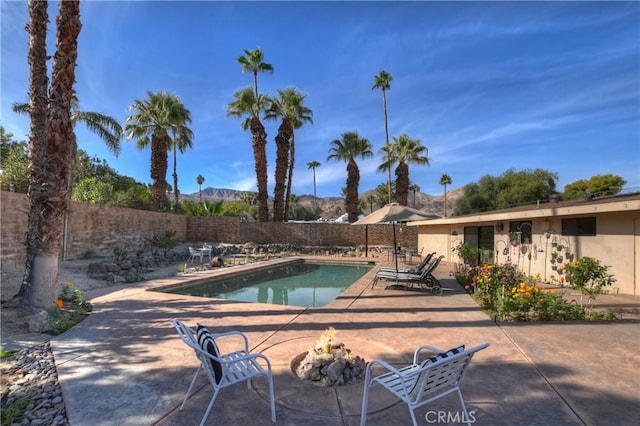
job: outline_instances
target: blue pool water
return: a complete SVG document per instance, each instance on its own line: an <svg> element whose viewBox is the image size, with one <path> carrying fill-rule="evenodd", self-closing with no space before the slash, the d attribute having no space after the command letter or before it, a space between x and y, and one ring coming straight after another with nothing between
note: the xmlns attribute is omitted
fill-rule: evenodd
<svg viewBox="0 0 640 426"><path fill-rule="evenodd" d="M265 303L306 307L318 307L326 305L335 299L347 288L370 270L373 266L365 264L327 264L304 262L299 262L260 270L212 279L165 290L167 292L195 296L227 299L236 301Z"/></svg>

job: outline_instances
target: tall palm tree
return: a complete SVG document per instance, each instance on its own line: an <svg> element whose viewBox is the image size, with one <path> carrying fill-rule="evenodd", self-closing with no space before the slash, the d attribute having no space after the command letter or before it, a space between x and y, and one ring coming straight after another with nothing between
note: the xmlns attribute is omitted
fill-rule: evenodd
<svg viewBox="0 0 640 426"><path fill-rule="evenodd" d="M177 96L173 95L169 95L168 104L168 110L173 115L172 122L175 122L171 127L172 136L171 145L173 152L173 182L174 202L176 205L179 201L179 194L177 168L177 151L184 153L185 149L192 148L193 132L185 125L191 122L191 115L189 109L188 111Z"/></svg>
<svg viewBox="0 0 640 426"><path fill-rule="evenodd" d="M447 174L442 174L439 183L444 186L444 217L447 217L447 185L451 185L452 181L451 177Z"/></svg>
<svg viewBox="0 0 640 426"><path fill-rule="evenodd" d="M302 104L306 96L294 88L289 88L284 90L278 90L278 98L272 99L265 115L265 119L272 120L280 118L282 120L275 139L276 143L276 159L275 180L273 209L274 213L274 221L284 221L287 216L287 209L290 192L285 197L285 188L287 184L290 191L294 159L294 129L301 127L303 122L308 121L312 122L312 111Z"/></svg>
<svg viewBox="0 0 640 426"><path fill-rule="evenodd" d="M308 169L312 169L313 173L313 177L314 197L314 203L317 207L317 203L316 182L316 168L320 166L322 164L317 161L314 160L307 163L307 165Z"/></svg>
<svg viewBox="0 0 640 426"><path fill-rule="evenodd" d="M398 164L395 170L396 180L396 196L399 204L405 206L408 204L409 181L409 163L421 165L429 165L429 158L425 155L428 151L426 147L422 145L421 141L417 139L411 139L405 134L398 137L394 137L392 144L382 147L380 150L384 155L382 164L378 167L378 171L386 171L391 169L394 164Z"/></svg>
<svg viewBox="0 0 640 426"><path fill-rule="evenodd" d="M54 304L58 291L58 262L64 218L70 193L66 182L74 165L75 136L71 119L71 107L76 65L78 36L82 27L79 16L79 0L60 2L56 25L57 29L56 48L52 68L52 85L47 96L46 38L48 17L46 1L30 0L28 4L30 21L27 26L29 32L30 96L30 123L29 209L27 239L27 260L23 282L18 295L25 307L49 309Z"/></svg>
<svg viewBox="0 0 640 426"><path fill-rule="evenodd" d="M197 182L199 186L199 198L201 204L202 202L202 184L204 183L205 179L202 175L199 174L196 179Z"/></svg>
<svg viewBox="0 0 640 426"><path fill-rule="evenodd" d="M372 145L369 140L360 137L357 131L350 131L342 134L342 138L332 141L327 160L343 161L347 162L347 170L346 193L345 208L348 214L348 219L350 223L357 221L359 212L358 201L358 189L360 177L358 165L355 160L357 158L373 158Z"/></svg>
<svg viewBox="0 0 640 426"><path fill-rule="evenodd" d="M263 61L264 56L262 51L259 47L253 50L243 49L245 56L238 56L237 61L241 64L243 72L252 72L254 81L254 95L257 99L259 93L258 88L258 82L257 78L258 72L266 72L273 73L274 69L272 65Z"/></svg>
<svg viewBox="0 0 640 426"><path fill-rule="evenodd" d="M409 189L413 194L413 208L416 208L416 193L420 191L420 187L418 184L414 183L412 184L410 184Z"/></svg>
<svg viewBox="0 0 640 426"><path fill-rule="evenodd" d="M308 108L302 105L306 95L299 92L290 94L294 101L292 102L295 120L293 122L294 131L300 128L307 122L313 124L312 111ZM295 159L295 133L292 133L291 144L290 142L289 165L287 179L287 189L285 199L285 217L289 217L289 202L291 198L292 184Z"/></svg>
<svg viewBox="0 0 640 426"><path fill-rule="evenodd" d="M126 119L125 131L127 140L137 139L137 148L143 149L151 145L151 168L150 175L153 181L152 188L153 199L156 207L163 207L168 203L167 192L169 186L166 180L168 150L173 144L170 132L174 135L177 144L183 143L177 139L184 139L184 135L190 132L186 127L186 123L190 120L177 96L161 91L154 93L147 90L147 99L135 99L128 109L135 112Z"/></svg>
<svg viewBox="0 0 640 426"><path fill-rule="evenodd" d="M378 75L374 76L374 84L371 90L381 89L383 97L384 118L386 142L384 146L389 145L389 140L388 123L387 110L386 91L392 89L390 84L393 78L387 71L381 70ZM391 173L390 168L388 171L387 194L388 195L387 200L390 205L391 201Z"/></svg>
<svg viewBox="0 0 640 426"><path fill-rule="evenodd" d="M228 105L227 116L240 118L245 117L240 126L245 130L250 130L252 135L252 141L257 181L258 220L266 223L269 219L267 183L267 161L266 150L267 134L260 120L259 115L265 110L269 103L269 98L263 95L256 95L250 87L238 91L234 94L235 100Z"/></svg>

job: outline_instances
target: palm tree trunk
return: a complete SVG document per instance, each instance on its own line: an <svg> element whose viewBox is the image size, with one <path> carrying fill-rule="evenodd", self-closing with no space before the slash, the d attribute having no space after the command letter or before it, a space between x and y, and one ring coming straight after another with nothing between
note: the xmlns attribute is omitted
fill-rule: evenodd
<svg viewBox="0 0 640 426"><path fill-rule="evenodd" d="M283 222L285 219L285 194L286 184L287 166L289 162L289 145L284 122L282 123L278 129L278 133L275 139L276 145L276 158L275 179L273 209L273 222Z"/></svg>
<svg viewBox="0 0 640 426"><path fill-rule="evenodd" d="M257 180L258 221L263 222L269 222L269 217L267 183L268 183L267 170L267 163L266 148L267 134L263 126L258 117L254 116L251 120L252 143L253 147Z"/></svg>
<svg viewBox="0 0 640 426"><path fill-rule="evenodd" d="M29 34L28 60L30 67L30 101L29 105L30 119L29 149L31 165L28 169L29 195L28 231L26 237L26 251L27 257L24 275L18 297L27 300L31 298L31 275L35 257L39 251L40 208L40 198L36 198L31 194L37 194L43 191L41 186L46 177L41 174L46 169L32 166L46 164L46 159L44 147L46 140L48 96L48 85L46 41L48 16L47 9L48 1L28 0L29 20L27 27Z"/></svg>
<svg viewBox="0 0 640 426"><path fill-rule="evenodd" d="M293 130L291 133L290 145L289 160L288 174L287 179L287 189L285 197L285 218L289 218L289 207L291 195L292 181L293 172L294 168L295 154L295 136ZM315 167L314 169L314 195L315 193Z"/></svg>
<svg viewBox="0 0 640 426"><path fill-rule="evenodd" d="M178 204L179 194L178 184L177 165L177 152L175 136L175 132L174 131L173 146L173 181L174 187L173 185L174 195L174 204Z"/></svg>
<svg viewBox="0 0 640 426"><path fill-rule="evenodd" d="M389 145L388 119L387 114L386 90L383 87L382 91L383 97L384 115L385 127L386 145ZM391 204L391 170L389 167L388 172L388 180L387 184L388 196L388 201L387 199L388 204Z"/></svg>
<svg viewBox="0 0 640 426"><path fill-rule="evenodd" d="M400 162L395 171L396 177L396 195L398 203L403 206L408 206L409 178L409 172L408 165L404 162Z"/></svg>
<svg viewBox="0 0 640 426"><path fill-rule="evenodd" d="M40 207L37 235L37 245L27 288L25 294L24 304L29 307L50 308L55 301L58 290L58 261L64 216L70 194L67 185L67 179L75 161L71 157L76 143L70 114L77 56L77 41L81 29L78 0L60 1L58 17L56 23L58 31L52 74L52 81L47 119L46 143L43 150L45 155L37 157L45 164L32 163L31 167L36 170L36 176L47 177L43 182L36 182L30 193L31 206Z"/></svg>
<svg viewBox="0 0 640 426"><path fill-rule="evenodd" d="M349 224L358 220L358 187L360 178L358 166L352 158L348 163L347 170L348 177L347 178L346 198L345 207L347 211Z"/></svg>
<svg viewBox="0 0 640 426"><path fill-rule="evenodd" d="M444 216L446 219L447 215L447 196L446 183L444 186Z"/></svg>
<svg viewBox="0 0 640 426"><path fill-rule="evenodd" d="M167 184L166 180L167 164L167 147L169 146L165 138L153 135L151 142L151 177L154 181L152 185L152 194L155 206L158 207L162 207L166 205L167 201Z"/></svg>

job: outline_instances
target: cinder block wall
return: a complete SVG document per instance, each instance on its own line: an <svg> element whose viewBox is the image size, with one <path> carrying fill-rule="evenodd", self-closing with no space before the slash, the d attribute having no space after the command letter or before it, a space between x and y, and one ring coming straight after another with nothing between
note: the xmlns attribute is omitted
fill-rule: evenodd
<svg viewBox="0 0 640 426"><path fill-rule="evenodd" d="M362 226L355 226L344 223L264 223L243 221L234 217L190 217L179 215L72 202L68 218L61 256L65 260L82 258L90 249L100 255L111 255L114 248L119 247L132 253L139 249L150 250L149 239L168 230L175 232L177 241L198 243L205 242L213 243L220 242L238 244L249 242L260 244L291 244L301 246L341 247L364 246L366 241L369 246L391 246L393 241L392 226L387 224ZM25 238L27 229L28 199L25 194L0 191L0 279L2 300L10 299L18 291L26 260ZM397 240L400 245L414 249L417 247L417 227L396 227Z"/></svg>

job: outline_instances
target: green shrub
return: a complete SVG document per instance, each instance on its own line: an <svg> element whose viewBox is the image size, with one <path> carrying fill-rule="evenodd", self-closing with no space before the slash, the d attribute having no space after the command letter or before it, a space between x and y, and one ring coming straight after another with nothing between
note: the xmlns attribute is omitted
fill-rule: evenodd
<svg viewBox="0 0 640 426"><path fill-rule="evenodd" d="M178 244L178 241L174 238L176 231L167 230L163 232L155 234L149 241L149 242L154 248L161 249L167 252Z"/></svg>
<svg viewBox="0 0 640 426"><path fill-rule="evenodd" d="M22 419L24 415L25 411L28 406L34 402L32 398L21 398L16 400L12 403L5 407L0 409L0 418L2 426L8 426L16 423Z"/></svg>
<svg viewBox="0 0 640 426"><path fill-rule="evenodd" d="M49 319L51 326L51 334L58 335L68 330L86 318L88 314L92 309L91 304L86 299L84 293L78 289L72 289L73 284L69 282L64 285L55 306L49 311Z"/></svg>
<svg viewBox="0 0 640 426"><path fill-rule="evenodd" d="M83 254L83 258L86 259L95 259L98 255L95 249L88 249L90 250L86 250Z"/></svg>
<svg viewBox="0 0 640 426"><path fill-rule="evenodd" d="M119 262L123 262L127 259L128 255L128 251L119 247L115 247L112 251L116 261Z"/></svg>
<svg viewBox="0 0 640 426"><path fill-rule="evenodd" d="M608 274L608 266L601 265L597 259L587 257L583 257L568 264L565 269L567 281L572 288L579 290L581 294L580 301L580 306L587 310L591 310L597 295L603 293L603 287L613 285L611 284L616 281L613 275ZM588 297L586 308L583 304L583 295Z"/></svg>

